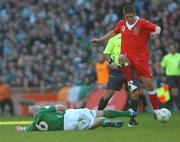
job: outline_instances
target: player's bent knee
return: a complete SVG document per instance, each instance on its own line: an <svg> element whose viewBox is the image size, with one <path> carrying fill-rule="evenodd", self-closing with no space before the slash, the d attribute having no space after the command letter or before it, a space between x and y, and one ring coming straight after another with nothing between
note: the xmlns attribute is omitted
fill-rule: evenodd
<svg viewBox="0 0 180 142"><path fill-rule="evenodd" d="M128 60L126 56L127 55L123 55L123 54L119 56L119 60L118 58L120 64L123 65L127 62L128 62Z"/></svg>

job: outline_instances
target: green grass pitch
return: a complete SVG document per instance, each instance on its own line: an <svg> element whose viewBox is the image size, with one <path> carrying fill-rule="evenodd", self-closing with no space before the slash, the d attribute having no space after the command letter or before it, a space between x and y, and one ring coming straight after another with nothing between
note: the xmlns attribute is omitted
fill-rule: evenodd
<svg viewBox="0 0 180 142"><path fill-rule="evenodd" d="M137 119L140 124L138 126L134 127L127 127L127 125L124 126L120 128L98 128L93 130L83 131L65 131L43 132L32 132L26 133L20 132L22 133L15 132L15 125L0 125L0 142L180 142L180 114L178 113L173 113L169 122L167 123L159 123L158 121L154 120L153 115L149 113L140 113ZM7 121L20 121L31 120L31 117L0 117L0 122ZM122 120L127 123L128 122L128 118L118 118L116 119Z"/></svg>

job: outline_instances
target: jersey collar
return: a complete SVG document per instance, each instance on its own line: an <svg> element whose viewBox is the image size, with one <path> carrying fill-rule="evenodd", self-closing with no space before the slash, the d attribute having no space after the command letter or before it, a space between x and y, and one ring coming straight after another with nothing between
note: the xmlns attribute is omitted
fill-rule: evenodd
<svg viewBox="0 0 180 142"><path fill-rule="evenodd" d="M137 21L133 24L132 25L128 24L127 20L126 22L126 25L129 30L131 30L137 22L138 22L139 18L138 16L135 16L136 20Z"/></svg>

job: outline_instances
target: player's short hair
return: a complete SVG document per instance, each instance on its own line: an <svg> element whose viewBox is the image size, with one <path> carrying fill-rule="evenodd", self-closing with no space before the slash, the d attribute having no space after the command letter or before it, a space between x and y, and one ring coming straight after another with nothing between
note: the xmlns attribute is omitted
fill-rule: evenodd
<svg viewBox="0 0 180 142"><path fill-rule="evenodd" d="M136 14L136 11L134 6L132 5L126 5L123 9L123 14L133 13Z"/></svg>
<svg viewBox="0 0 180 142"><path fill-rule="evenodd" d="M32 105L29 109L29 113L33 115L37 115L36 114L41 107L37 105L33 106Z"/></svg>

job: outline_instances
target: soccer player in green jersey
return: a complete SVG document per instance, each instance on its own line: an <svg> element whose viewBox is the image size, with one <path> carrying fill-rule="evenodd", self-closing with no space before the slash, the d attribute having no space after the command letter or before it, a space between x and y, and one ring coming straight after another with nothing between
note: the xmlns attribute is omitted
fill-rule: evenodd
<svg viewBox="0 0 180 142"><path fill-rule="evenodd" d="M133 111L124 111L106 110L102 111L98 110L90 110L86 108L82 109L67 109L64 105L60 104L58 105L53 105L41 107L39 106L33 106L31 109L32 114L34 115L34 119L31 125L29 126L24 127L20 126L16 126L16 131L20 132L22 131L26 132L33 131L45 131L66 130L86 130L96 128L101 126L102 127L120 127L124 125L124 123L120 121L114 120L109 120L106 118L122 117L120 116L131 117L136 117L136 113Z"/></svg>

